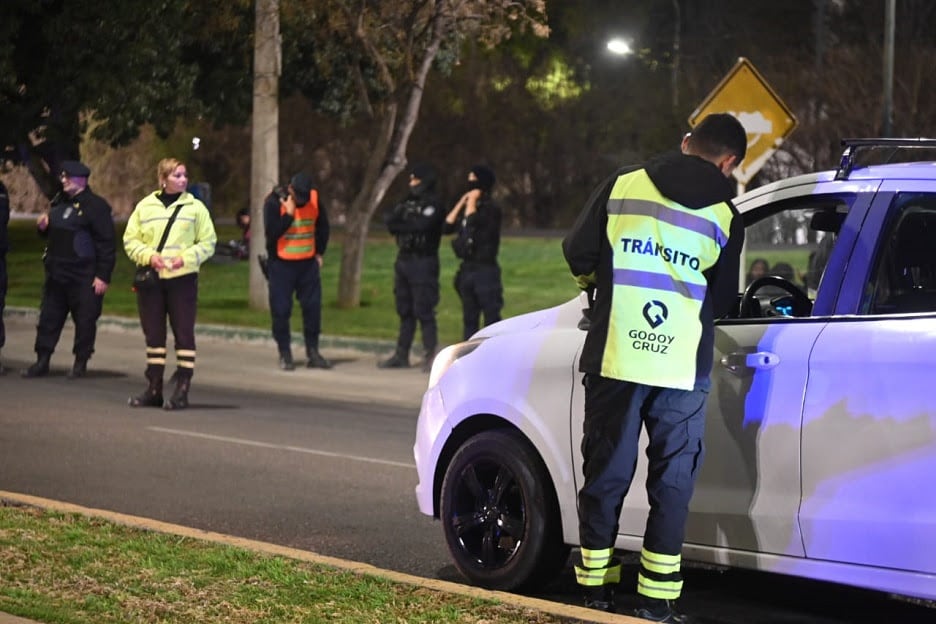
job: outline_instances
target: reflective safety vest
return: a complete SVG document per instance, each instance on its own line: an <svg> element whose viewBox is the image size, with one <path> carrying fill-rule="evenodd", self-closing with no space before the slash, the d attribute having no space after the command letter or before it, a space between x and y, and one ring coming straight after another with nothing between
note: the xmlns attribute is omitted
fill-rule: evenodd
<svg viewBox="0 0 936 624"><path fill-rule="evenodd" d="M690 209L662 195L643 168L621 176L616 180L607 204L607 236L613 252L612 300L607 338L602 360L602 376L655 386L691 390L695 382L697 353L702 332L700 313L707 289L707 281L703 273L718 261L722 248L727 244L733 212L728 203L722 202L699 209Z"/></svg>
<svg viewBox="0 0 936 624"><path fill-rule="evenodd" d="M292 224L277 241L277 256L284 260L302 260L314 257L316 252L315 243L315 226L319 212L317 197L317 191L313 189L310 193L309 201L304 205L295 209ZM281 205L281 215L286 213L285 207Z"/></svg>

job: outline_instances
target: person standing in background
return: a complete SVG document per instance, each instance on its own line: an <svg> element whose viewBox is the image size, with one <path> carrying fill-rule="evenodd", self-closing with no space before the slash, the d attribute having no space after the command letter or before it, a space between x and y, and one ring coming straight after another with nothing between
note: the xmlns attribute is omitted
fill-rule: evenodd
<svg viewBox="0 0 936 624"><path fill-rule="evenodd" d="M264 201L263 211L268 257L267 273L273 336L279 352L279 365L282 370L292 371L295 367L292 355L290 321L294 292L302 312L304 341L307 355L307 368L331 369L331 363L319 353L322 296L320 272L329 238L330 229L324 205L309 175L305 173L297 173L292 177L286 190L281 195L276 188Z"/></svg>
<svg viewBox="0 0 936 624"><path fill-rule="evenodd" d="M400 322L396 349L393 355L378 364L380 368L409 368L409 354L418 321L420 325L425 356L422 365L423 372L428 372L437 348L437 326L435 310L440 298L439 287L440 266L438 253L445 214L435 191L437 176L435 168L426 163L416 163L410 169L408 194L404 200L386 210L384 220L390 233L395 236L398 252L394 265L394 292L396 309Z"/></svg>
<svg viewBox="0 0 936 624"><path fill-rule="evenodd" d="M485 327L500 320L503 306L503 291L500 268L497 261L500 239L501 211L490 195L495 181L495 173L485 165L475 165L468 174L468 189L446 216L443 233L455 233L452 242L453 251L461 261L454 280L455 288L462 302L463 330L463 339L468 340L480 327L480 317L483 312Z"/></svg>
<svg viewBox="0 0 936 624"><path fill-rule="evenodd" d="M137 307L146 345L146 378L149 386L140 394L129 398L130 407L162 407L167 410L186 409L196 360L195 325L197 306L199 269L214 253L217 239L215 229L206 206L186 190L188 182L186 164L174 158L165 158L157 164L157 177L160 188L141 199L130 215L123 238L124 249L131 261L139 267L151 267L157 271L159 278L151 287L136 287ZM167 319L173 331L177 367L172 379L176 382L172 396L163 400L163 380L167 357Z"/></svg>
<svg viewBox="0 0 936 624"><path fill-rule="evenodd" d="M5 328L3 317L6 296L8 285L8 278L6 264L6 255L9 248L8 227L10 212L9 198L7 190L4 184L0 180L0 354L5 344ZM4 374L5 370L0 359L0 375Z"/></svg>
<svg viewBox="0 0 936 624"><path fill-rule="evenodd" d="M40 377L49 374L51 357L70 313L75 325L73 352L75 361L67 376L72 379L86 376L88 362L94 351L97 322L102 312L104 294L108 288L116 261L114 225L111 206L88 187L89 168L80 162L67 160L62 162L60 176L62 191L53 199L51 209L37 219L38 234L47 239L44 262L46 276L44 284L35 344L36 362L22 371L22 376L28 378Z"/></svg>

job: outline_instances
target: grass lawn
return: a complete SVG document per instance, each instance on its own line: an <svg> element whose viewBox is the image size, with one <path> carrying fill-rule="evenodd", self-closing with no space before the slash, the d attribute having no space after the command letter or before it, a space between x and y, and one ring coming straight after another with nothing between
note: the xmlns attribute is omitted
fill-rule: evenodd
<svg viewBox="0 0 936 624"><path fill-rule="evenodd" d="M388 234L374 234L369 240L364 259L361 307L354 309L340 309L337 305L337 285L343 232L337 231L330 242L323 270L323 334L330 335L392 340L396 337L398 325L393 296L393 268L396 246ZM504 285L504 318L559 304L575 296L577 291L561 253L561 239L557 237L504 236L499 257ZM201 268L198 319L202 323L269 328L269 316L266 311L248 309L248 263L218 256ZM17 220L10 223L11 250L8 255L9 290L7 306L38 307L44 275L41 260L44 243L36 234L32 221ZM437 309L440 343L449 344L461 339L461 305L452 283L458 263L446 238L440 251L441 269L441 300ZM115 273L104 303L104 314L136 318L135 296L130 288L133 267L119 245ZM781 261L790 263L797 271L805 271L808 250L771 248L747 251L747 262L756 257L766 258L771 266ZM218 227L219 242L238 238L240 232L233 224ZM292 316L294 332L301 330L301 319L297 306ZM122 235L123 224L118 224L118 237Z"/></svg>
<svg viewBox="0 0 936 624"><path fill-rule="evenodd" d="M355 309L339 309L337 305L337 287L343 232L335 231L329 245L323 270L323 334L392 340L396 337L398 325L393 296L393 266L396 253L395 243L388 235L374 234L366 247L362 277L362 305ZM559 238L505 237L500 256L505 292L505 317L555 305L575 296L577 291L563 260ZM248 263L218 256L201 268L198 321L203 323L268 328L269 312L248 309ZM41 258L45 242L36 235L33 221L16 220L10 223L11 250L8 254L9 291L7 306L38 307L44 275ZM441 300L437 309L440 339L444 345L461 339L461 306L453 285L457 262L446 238L441 247ZM119 245L116 268L104 304L104 315L136 317L135 297L130 288L133 267ZM237 227L220 225L218 229L219 242L239 238ZM293 314L293 330L300 331L301 321L297 305ZM118 237L122 236L123 224L118 224Z"/></svg>
<svg viewBox="0 0 936 624"><path fill-rule="evenodd" d="M490 624L572 624L575 620L470 597L446 593L314 563L181 536L143 530L83 516L0 504L0 610L48 624L205 623L246 624L330 623L379 624L417 623Z"/></svg>

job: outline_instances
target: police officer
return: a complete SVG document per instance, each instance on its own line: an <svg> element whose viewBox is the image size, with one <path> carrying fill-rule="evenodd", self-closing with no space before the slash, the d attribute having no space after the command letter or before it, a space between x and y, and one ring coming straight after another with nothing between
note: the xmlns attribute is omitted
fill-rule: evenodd
<svg viewBox="0 0 936 624"><path fill-rule="evenodd" d="M74 363L68 374L69 378L83 377L87 371L87 363L94 350L97 320L101 314L104 295L108 288L115 263L115 233L111 207L104 199L92 192L88 186L89 168L79 161L63 161L60 177L63 191L54 198L49 212L40 216L36 223L39 234L47 239L44 261L46 276L44 285L35 345L37 361L21 373L24 378L48 375L51 357L70 312L75 324Z"/></svg>
<svg viewBox="0 0 936 624"><path fill-rule="evenodd" d="M3 315L8 284L8 278L6 266L6 255L9 247L8 240L8 225L10 213L9 200L7 190L4 184L0 180L0 351L5 344L5 327L3 319ZM5 370L0 360L0 374L4 374Z"/></svg>
<svg viewBox="0 0 936 624"><path fill-rule="evenodd" d="M295 367L291 351L290 319L294 292L302 311L303 333L307 356L307 368L331 369L331 363L319 353L319 341L321 325L321 286L320 271L329 238L330 229L324 205L309 175L305 173L298 173L291 178L287 190L281 195L276 189L267 197L263 205L264 226L269 260L267 271L273 336L278 348L280 368L291 372Z"/></svg>
<svg viewBox="0 0 936 624"><path fill-rule="evenodd" d="M500 269L497 261L500 239L501 211L490 195L495 181L495 174L488 166L476 165L468 173L468 190L446 216L443 233L455 233L452 242L453 250L461 262L455 277L455 288L462 302L463 324L463 338L466 340L479 329L480 315L484 315L485 327L500 320L503 303L503 292Z"/></svg>
<svg viewBox="0 0 936 624"><path fill-rule="evenodd" d="M423 370L428 372L437 347L437 326L435 308L439 301L439 248L444 217L435 189L437 172L430 164L416 163L410 169L408 194L405 200L385 210L384 219L390 233L395 235L398 251L394 266L394 290L396 310L400 318L400 324L396 350L393 355L378 364L380 368L409 368L409 354L418 321L420 325L425 356L422 365Z"/></svg>
<svg viewBox="0 0 936 624"><path fill-rule="evenodd" d="M643 166L620 168L595 191L562 245L565 257L581 288L590 293L590 323L579 364L585 390L583 453L584 481L578 499L581 560L575 569L578 583L586 588L585 606L614 611L613 588L620 579L621 563L612 556L621 508L634 476L641 428L649 435L647 491L650 507L642 548L637 589L641 603L634 615L652 621L681 623L692 621L673 606L682 589L681 551L688 508L703 455L704 414L712 366L714 319L727 313L736 302L744 226L731 201L735 186L727 179L746 154L746 132L739 122L728 113L707 116L682 142L681 152L657 157Z"/></svg>

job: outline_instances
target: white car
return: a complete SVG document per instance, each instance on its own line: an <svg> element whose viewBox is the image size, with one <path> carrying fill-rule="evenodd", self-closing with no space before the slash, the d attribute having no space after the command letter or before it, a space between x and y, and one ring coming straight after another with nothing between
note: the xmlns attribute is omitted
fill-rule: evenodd
<svg viewBox="0 0 936 624"><path fill-rule="evenodd" d="M759 279L739 296L738 313L717 322L713 373L706 425L706 456L691 505L684 550L686 559L836 582L936 601L936 210L936 162L857 166L854 157L867 146L936 146L928 140L851 140L839 170L794 177L756 189L735 200L748 228L795 224L815 251L811 267L822 280L802 288L776 276ZM504 320L441 352L435 361L420 413L414 450L419 479L416 494L421 512L440 518L451 555L459 571L476 585L505 590L533 587L559 573L578 539L576 496L582 482L581 438L584 400L578 361L584 338L582 303L576 297L560 306ZM642 456L633 487L623 506L616 548L639 552L648 507L643 488L647 460Z"/></svg>

